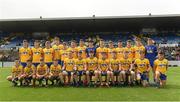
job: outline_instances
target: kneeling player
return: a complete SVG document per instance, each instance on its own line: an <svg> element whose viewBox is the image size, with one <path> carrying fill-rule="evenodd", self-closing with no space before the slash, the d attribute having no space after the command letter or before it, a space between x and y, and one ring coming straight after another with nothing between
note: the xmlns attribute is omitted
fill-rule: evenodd
<svg viewBox="0 0 180 102"><path fill-rule="evenodd" d="M135 72L134 72L132 67L133 67L132 61L129 57L128 59L128 51L124 51L123 55L124 54L123 60L122 58L120 61L120 71L121 69L120 76L121 84L124 84L126 82L130 85L131 84L133 84L131 83L135 84Z"/></svg>
<svg viewBox="0 0 180 102"><path fill-rule="evenodd" d="M15 86L19 83L16 81L20 81L21 86L22 84L22 79L20 78L23 72L23 68L20 64L20 61L19 60L15 60L15 64L12 68L12 75L7 77L7 80L13 83L14 87Z"/></svg>
<svg viewBox="0 0 180 102"><path fill-rule="evenodd" d="M22 76L24 80L26 85L32 84L31 83L32 78L33 80L33 85L35 85L35 77L36 79L35 74L35 66L33 65L31 60L27 60L27 64L25 68L24 67L24 72L23 76Z"/></svg>
<svg viewBox="0 0 180 102"><path fill-rule="evenodd" d="M98 64L97 66L98 61L96 57L94 57L94 51L90 51L89 55L89 59L88 57L86 61L87 63L87 69L85 69L86 71L87 84L90 85L90 83L92 80L92 76L94 75L94 71L98 68Z"/></svg>
<svg viewBox="0 0 180 102"><path fill-rule="evenodd" d="M64 82L66 82L65 78L66 79L67 76L68 78L68 84L74 85L73 84L75 85L74 80L74 71L75 63L75 59L73 59L72 52L70 51L68 55L68 59L67 57L64 61L63 70L63 76Z"/></svg>
<svg viewBox="0 0 180 102"><path fill-rule="evenodd" d="M109 77L113 75L112 70L110 68L109 60L105 58L108 58L105 56L107 56L105 52L100 53L102 54L102 59L99 59L98 62L98 70L95 71L95 75L96 79L99 79L102 87L102 85L104 85L102 81L102 76L105 76L106 78L106 86L109 86L109 80L110 78Z"/></svg>
<svg viewBox="0 0 180 102"><path fill-rule="evenodd" d="M56 85L63 84L63 80L61 80L62 76L62 72L61 74L62 69L60 68L62 68L61 65L58 64L58 60L54 60L53 64L50 66L50 70L49 79L52 83L53 86L54 84L55 79L56 81Z"/></svg>
<svg viewBox="0 0 180 102"><path fill-rule="evenodd" d="M83 59L82 55L82 51L79 51L78 54L78 59L75 60L75 68L76 72L75 75L76 73L75 78L76 76L75 80L77 84L77 86L82 85L82 84L84 81L85 80L83 76L85 73L85 71L84 71L86 68L86 61L87 60Z"/></svg>
<svg viewBox="0 0 180 102"><path fill-rule="evenodd" d="M117 58L116 52L112 52L112 59L110 59L110 69L112 69L113 73L111 77L110 75L112 82L113 86L115 84L114 79L114 75L116 78L116 84L119 84L119 80L120 66L120 60L118 59Z"/></svg>
<svg viewBox="0 0 180 102"><path fill-rule="evenodd" d="M161 51L159 51L158 54L158 60L157 58L154 62L155 77L156 82L159 88L160 87L164 87L166 84L166 76L167 78L166 74L168 67L168 60L164 58L164 53Z"/></svg>
<svg viewBox="0 0 180 102"><path fill-rule="evenodd" d="M48 84L48 67L45 63L43 59L42 60L41 58L40 63L37 67L36 76L36 80L40 81L39 82L39 86L43 86L44 84L41 82L45 80L46 82L46 87Z"/></svg>
<svg viewBox="0 0 180 102"><path fill-rule="evenodd" d="M134 64L136 68L136 74L137 80L140 84L140 81L144 87L148 86L148 74L150 70L151 67L148 59L145 58L145 52L143 51L138 52L140 53L140 59L136 59L134 63Z"/></svg>

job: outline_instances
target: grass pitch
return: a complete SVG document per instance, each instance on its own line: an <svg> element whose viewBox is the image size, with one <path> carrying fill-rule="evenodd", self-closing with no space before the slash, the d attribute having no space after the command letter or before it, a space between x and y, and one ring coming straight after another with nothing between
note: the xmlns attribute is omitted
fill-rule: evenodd
<svg viewBox="0 0 180 102"><path fill-rule="evenodd" d="M154 87L143 88L138 86L134 87L124 87L116 88L118 87L104 88L84 88L64 87L51 87L47 88L43 87L42 88L22 87L12 87L11 83L6 80L6 78L10 73L10 68L0 68L0 101L180 101L180 66L179 68L175 67L177 68L170 68L167 75L168 75L168 79L166 88L162 89L158 89Z"/></svg>

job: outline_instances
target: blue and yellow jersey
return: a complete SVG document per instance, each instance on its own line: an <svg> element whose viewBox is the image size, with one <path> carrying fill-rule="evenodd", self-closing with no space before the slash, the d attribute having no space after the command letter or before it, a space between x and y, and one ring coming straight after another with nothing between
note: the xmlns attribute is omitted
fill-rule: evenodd
<svg viewBox="0 0 180 102"><path fill-rule="evenodd" d="M66 50L60 50L59 54L60 52L61 61L64 61L67 57L68 59L68 51Z"/></svg>
<svg viewBox="0 0 180 102"><path fill-rule="evenodd" d="M112 52L116 52L116 48L107 48L108 54L108 59L112 59Z"/></svg>
<svg viewBox="0 0 180 102"><path fill-rule="evenodd" d="M105 70L109 69L109 67L110 61L108 59L104 59L103 61L103 59L99 59L98 62L98 66L99 64L100 68L102 71L107 71Z"/></svg>
<svg viewBox="0 0 180 102"><path fill-rule="evenodd" d="M37 70L36 73L40 75L42 75L46 74L48 70L48 67L45 63L42 67L40 64L37 66Z"/></svg>
<svg viewBox="0 0 180 102"><path fill-rule="evenodd" d="M132 59L128 58L129 59L124 59L124 58L120 60L121 69L123 70L127 70L130 69L132 63Z"/></svg>
<svg viewBox="0 0 180 102"><path fill-rule="evenodd" d="M87 70L91 71L89 70L95 70L93 69L98 68L98 61L96 57L92 58L88 58L86 59L87 65Z"/></svg>
<svg viewBox="0 0 180 102"><path fill-rule="evenodd" d="M56 59L60 60L60 55L59 51L63 49L63 45L53 45L52 47L54 50L54 59Z"/></svg>
<svg viewBox="0 0 180 102"><path fill-rule="evenodd" d="M62 70L62 66L58 64L57 66L56 66L52 64L50 67L50 73L54 75L59 75L60 71Z"/></svg>
<svg viewBox="0 0 180 102"><path fill-rule="evenodd" d="M64 60L65 69L68 71L73 71L74 69L75 63L75 59L71 59L67 58Z"/></svg>
<svg viewBox="0 0 180 102"><path fill-rule="evenodd" d="M141 58L140 57L140 52L143 52L141 51L145 52L145 47L144 46L140 46L140 47L135 46L134 48L135 54L134 58L137 59Z"/></svg>
<svg viewBox="0 0 180 102"><path fill-rule="evenodd" d="M81 46L77 47L77 51L80 52L81 50L82 54L82 57L85 58L86 58L87 54L86 53L86 46L80 47Z"/></svg>
<svg viewBox="0 0 180 102"><path fill-rule="evenodd" d="M103 48L99 47L96 49L97 58L100 59L102 59L102 57L101 53L104 52L107 54L108 52L108 48L104 47Z"/></svg>
<svg viewBox="0 0 180 102"><path fill-rule="evenodd" d="M13 66L12 69L12 74L16 75L14 76L18 76L23 72L23 68L20 64L20 66L16 67L18 66Z"/></svg>
<svg viewBox="0 0 180 102"><path fill-rule="evenodd" d="M145 59L136 59L134 63L137 67L137 71L141 73L143 73L145 70L146 72L148 68L150 64L150 63L148 59L144 58Z"/></svg>
<svg viewBox="0 0 180 102"><path fill-rule="evenodd" d="M33 46L32 51L32 62L35 63L39 63L41 58L43 54L43 52L42 48L34 48Z"/></svg>
<svg viewBox="0 0 180 102"><path fill-rule="evenodd" d="M129 47L125 47L123 50L128 52L128 58L133 59L134 59L134 47L128 48Z"/></svg>
<svg viewBox="0 0 180 102"><path fill-rule="evenodd" d="M118 59L110 59L110 65L113 71L114 70L119 70L119 68L120 60Z"/></svg>
<svg viewBox="0 0 180 102"><path fill-rule="evenodd" d="M46 49L48 48L44 48L43 51L44 57L44 61L45 63L52 62L53 62L54 54L54 49L52 48Z"/></svg>
<svg viewBox="0 0 180 102"><path fill-rule="evenodd" d="M32 53L30 48L25 48L23 47L19 49L20 59L21 62L25 62L31 58Z"/></svg>
<svg viewBox="0 0 180 102"><path fill-rule="evenodd" d="M161 72L163 74L165 74L167 72L168 64L168 60L166 59L161 60L157 59L154 61L155 70Z"/></svg>
<svg viewBox="0 0 180 102"><path fill-rule="evenodd" d="M86 63L86 59L83 59L79 60L81 59L76 59L75 62L77 70L80 71L84 70L84 67Z"/></svg>
<svg viewBox="0 0 180 102"><path fill-rule="evenodd" d="M78 50L77 47L73 48L71 47L67 49L68 52L72 52L72 55L75 60L77 58L77 54Z"/></svg>
<svg viewBox="0 0 180 102"><path fill-rule="evenodd" d="M121 48L116 48L117 56L118 59L122 59L124 57L123 53L124 49L123 47Z"/></svg>
<svg viewBox="0 0 180 102"><path fill-rule="evenodd" d="M24 69L24 73L28 75L30 75L34 73L35 67L34 65L29 66L31 67L26 66Z"/></svg>

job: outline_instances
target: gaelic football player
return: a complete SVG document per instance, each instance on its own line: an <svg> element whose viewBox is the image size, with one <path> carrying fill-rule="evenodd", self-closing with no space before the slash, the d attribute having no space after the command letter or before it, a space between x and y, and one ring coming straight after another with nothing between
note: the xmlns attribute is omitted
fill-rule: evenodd
<svg viewBox="0 0 180 102"><path fill-rule="evenodd" d="M27 60L27 64L25 68L24 67L24 72L22 76L22 77L24 80L26 85L30 85L31 84L31 80L33 80L33 85L35 85L35 77L36 79L35 74L35 70L36 72L35 68L36 69L34 65L32 64L32 60L28 59L30 60Z"/></svg>
<svg viewBox="0 0 180 102"><path fill-rule="evenodd" d="M116 48L117 56L118 59L122 59L123 57L123 49L124 51L123 45L121 40L119 40L118 43L118 47Z"/></svg>
<svg viewBox="0 0 180 102"><path fill-rule="evenodd" d="M23 67L24 69L26 66L26 61L29 59L31 59L31 54L32 56L31 49L28 47L29 45L27 40L23 40L23 47L19 49L19 55L21 64Z"/></svg>
<svg viewBox="0 0 180 102"><path fill-rule="evenodd" d="M94 51L93 50L89 52L89 56L86 60L87 66L85 70L86 70L86 74L87 82L88 85L91 85L92 77L94 75L94 71L97 70L98 66L98 61L96 57L94 57Z"/></svg>
<svg viewBox="0 0 180 102"><path fill-rule="evenodd" d="M115 84L115 80L116 78L116 84L119 84L119 80L120 66L120 61L121 60L117 59L117 52L114 51L110 54L112 54L112 58L110 60L110 69L112 69L113 73L111 77L110 75L113 86ZM115 79L114 78L115 75Z"/></svg>
<svg viewBox="0 0 180 102"><path fill-rule="evenodd" d="M68 78L68 80L67 81L69 85L73 85L74 84L75 86L74 79L75 76L74 75L75 70L74 72L75 64L75 59L73 57L73 52L71 51L69 51L68 56L69 57L64 60L63 71L63 78L66 85L66 80L65 80L67 76Z"/></svg>
<svg viewBox="0 0 180 102"><path fill-rule="evenodd" d="M100 46L96 49L97 57L98 59L102 59L102 53L101 55L102 52L106 54L108 53L108 49L106 48L104 42L105 44L104 40L101 39L100 42Z"/></svg>
<svg viewBox="0 0 180 102"><path fill-rule="evenodd" d="M131 40L127 40L126 44L126 48L125 46L124 51L127 51L128 53L128 58L135 60L134 59L134 47L132 45L132 41Z"/></svg>
<svg viewBox="0 0 180 102"><path fill-rule="evenodd" d="M145 51L145 47L142 45L141 40L140 38L136 38L135 43L136 46L134 48L135 54L134 58L137 59L141 58L140 57L140 51L146 52Z"/></svg>
<svg viewBox="0 0 180 102"><path fill-rule="evenodd" d="M59 37L55 37L54 39L54 43L55 43L52 47L54 50L54 59L57 59L58 60L58 64L61 64L60 53L59 54L60 50L64 49L63 48L63 46L64 45L60 44L60 40Z"/></svg>
<svg viewBox="0 0 180 102"><path fill-rule="evenodd" d="M79 44L78 48L77 46L77 51L80 52L81 50L82 54L82 58L86 58L87 57L86 50L86 45L85 47L83 39L80 39Z"/></svg>
<svg viewBox="0 0 180 102"><path fill-rule="evenodd" d="M47 65L49 69L53 61L54 57L54 50L55 49L51 48L51 44L50 41L46 41L45 44L45 48L43 49L43 53L44 61Z"/></svg>
<svg viewBox="0 0 180 102"><path fill-rule="evenodd" d="M128 51L124 51L123 54L124 55L123 59L120 60L120 70L121 70L120 74L121 84L124 84L126 81L130 86L130 84L135 83L135 71L134 73L133 68L132 59L128 58Z"/></svg>
<svg viewBox="0 0 180 102"><path fill-rule="evenodd" d="M158 86L159 87L164 87L166 84L167 77L166 74L168 67L168 60L164 58L164 52L160 51L158 53L158 59L155 60L154 63L155 79Z"/></svg>
<svg viewBox="0 0 180 102"><path fill-rule="evenodd" d="M63 42L63 48L64 49L60 50L59 54L60 52L61 62L61 66L63 66L64 62L65 59L68 58L68 53L67 48L68 50L67 43Z"/></svg>
<svg viewBox="0 0 180 102"><path fill-rule="evenodd" d="M48 66L45 64L44 59L40 59L40 63L37 67L36 74L36 80L39 81L39 86L43 86L44 84L41 82L46 81L45 85L47 86L48 84L48 77L49 71L48 70Z"/></svg>
<svg viewBox="0 0 180 102"><path fill-rule="evenodd" d="M50 67L49 80L53 83L50 85L54 85L54 81L56 81L56 85L58 85L63 84L62 75L61 71L62 73L62 68L60 64L57 62L60 60L56 59L53 61L53 63Z"/></svg>
<svg viewBox="0 0 180 102"><path fill-rule="evenodd" d="M76 80L75 80L77 84L77 86L82 85L85 79L83 76L85 74L85 70L87 66L86 65L86 59L83 58L83 52L81 51L78 52L78 57L75 61L75 66L76 74L75 72L76 76Z"/></svg>
<svg viewBox="0 0 180 102"><path fill-rule="evenodd" d="M67 50L68 52L72 52L72 56L75 60L77 58L77 54L78 50L76 46L77 45L75 40L73 40L71 41L71 45Z"/></svg>
<svg viewBox="0 0 180 102"><path fill-rule="evenodd" d="M115 52L116 50L116 48L114 48L114 42L110 41L109 42L109 48L107 49L108 51L108 59L112 59L112 52Z"/></svg>
<svg viewBox="0 0 180 102"><path fill-rule="evenodd" d="M95 48L92 40L88 42L88 47L86 49L86 53L88 58L90 54L90 52L92 52L93 50L94 56L95 58L96 54L96 46Z"/></svg>
<svg viewBox="0 0 180 102"><path fill-rule="evenodd" d="M43 51L41 47L40 49L40 43L37 39L36 41L35 39L34 46L32 49L32 62L35 67L37 67L40 62L40 60L43 56Z"/></svg>
<svg viewBox="0 0 180 102"><path fill-rule="evenodd" d="M151 67L148 59L145 58L145 52L144 51L140 51L139 54L140 54L140 58L135 60L134 65L136 69L136 77L139 84L141 82L144 87L148 86L148 74L150 70Z"/></svg>
<svg viewBox="0 0 180 102"><path fill-rule="evenodd" d="M15 60L15 64L12 68L11 73L12 73L10 77L9 75L7 78L8 81L12 82L15 87L18 83L18 81L20 81L20 85L22 85L22 80L21 76L23 73L23 65L22 67L19 60Z"/></svg>
<svg viewBox="0 0 180 102"><path fill-rule="evenodd" d="M95 70L99 72L98 73L97 75L99 75L95 77L98 78L100 81L101 86L105 84L102 82L102 76L105 76L106 78L106 86L109 86L109 82L110 76L112 76L113 75L112 70L111 68L110 70L110 63L108 58L107 60L107 53L105 52L101 52L101 54L102 58L98 60L98 70ZM96 76L96 71L95 74Z"/></svg>

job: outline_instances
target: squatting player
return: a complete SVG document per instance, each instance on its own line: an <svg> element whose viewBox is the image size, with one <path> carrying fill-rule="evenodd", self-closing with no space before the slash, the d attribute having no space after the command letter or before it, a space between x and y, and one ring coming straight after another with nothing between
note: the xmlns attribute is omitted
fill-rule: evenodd
<svg viewBox="0 0 180 102"><path fill-rule="evenodd" d="M22 86L22 79L20 79L20 78L23 73L23 65L22 67L19 60L15 60L15 64L12 68L11 74L12 72L11 76L8 76L7 79L8 81L12 82L15 87L18 83L19 80Z"/></svg>
<svg viewBox="0 0 180 102"><path fill-rule="evenodd" d="M159 51L158 54L158 60L157 58L154 62L155 77L156 82L159 88L160 87L164 87L166 85L166 81L167 77L166 74L168 67L168 60L164 58L164 53L161 51Z"/></svg>

